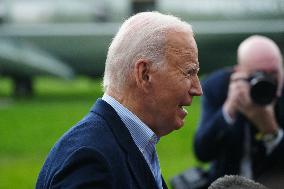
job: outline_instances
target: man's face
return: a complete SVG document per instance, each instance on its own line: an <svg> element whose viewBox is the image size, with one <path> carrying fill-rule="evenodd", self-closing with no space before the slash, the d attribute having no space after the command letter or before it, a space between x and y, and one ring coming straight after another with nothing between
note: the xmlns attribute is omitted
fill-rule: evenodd
<svg viewBox="0 0 284 189"><path fill-rule="evenodd" d="M153 131L160 136L165 135L174 130L182 127L184 123L184 119L187 113L184 107L191 105L194 96L198 96L202 95L202 91L199 79L197 75L199 68L197 48L195 41L192 36L184 33L169 33L166 49L166 56L165 61L161 68L155 71L152 78L153 87L150 95L151 103L148 110L151 111L153 120Z"/></svg>

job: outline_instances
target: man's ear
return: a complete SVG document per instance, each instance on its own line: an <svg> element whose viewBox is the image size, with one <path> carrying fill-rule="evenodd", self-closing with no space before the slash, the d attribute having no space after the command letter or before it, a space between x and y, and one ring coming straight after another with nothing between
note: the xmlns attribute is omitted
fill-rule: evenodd
<svg viewBox="0 0 284 189"><path fill-rule="evenodd" d="M150 81L150 76L151 62L147 60L143 59L140 59L136 61L134 69L134 73L136 82L138 87L146 89L145 87L147 87L149 85Z"/></svg>

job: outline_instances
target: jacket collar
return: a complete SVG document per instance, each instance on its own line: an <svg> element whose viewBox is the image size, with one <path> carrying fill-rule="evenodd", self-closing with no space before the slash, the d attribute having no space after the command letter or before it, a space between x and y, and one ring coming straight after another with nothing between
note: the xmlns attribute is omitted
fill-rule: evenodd
<svg viewBox="0 0 284 189"><path fill-rule="evenodd" d="M120 118L115 111L109 104L102 100L98 99L93 107L92 106L91 112L95 113L99 115L104 118L122 149L126 152L129 166L135 178L141 189L157 188L155 180L148 165L143 156L134 142L128 130ZM163 185L164 189L167 189L167 187L163 179Z"/></svg>

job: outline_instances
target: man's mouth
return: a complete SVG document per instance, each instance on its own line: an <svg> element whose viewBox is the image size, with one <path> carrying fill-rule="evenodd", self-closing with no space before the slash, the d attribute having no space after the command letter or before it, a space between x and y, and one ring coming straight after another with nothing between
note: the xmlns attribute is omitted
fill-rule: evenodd
<svg viewBox="0 0 284 189"><path fill-rule="evenodd" d="M180 109L179 113L182 118L184 118L188 113L188 112L185 107L186 106L180 105L179 108Z"/></svg>

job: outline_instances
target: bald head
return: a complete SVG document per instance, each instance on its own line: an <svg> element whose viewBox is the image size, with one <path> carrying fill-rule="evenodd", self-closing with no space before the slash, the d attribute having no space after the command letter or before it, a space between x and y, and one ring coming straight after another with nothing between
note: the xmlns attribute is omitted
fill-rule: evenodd
<svg viewBox="0 0 284 189"><path fill-rule="evenodd" d="M280 95L283 83L283 67L282 56L279 48L274 41L264 36L255 35L248 38L241 43L238 49L238 67L244 71L250 73L256 71L263 71L267 72L276 73L278 80L279 84L278 95Z"/></svg>
<svg viewBox="0 0 284 189"><path fill-rule="evenodd" d="M264 66L270 64L277 64L282 66L282 59L280 51L278 47L275 43L275 42L268 38L267 37L255 35L255 36L250 37L243 41L240 45L238 49L238 63L241 64L245 64L253 66L261 65Z"/></svg>

